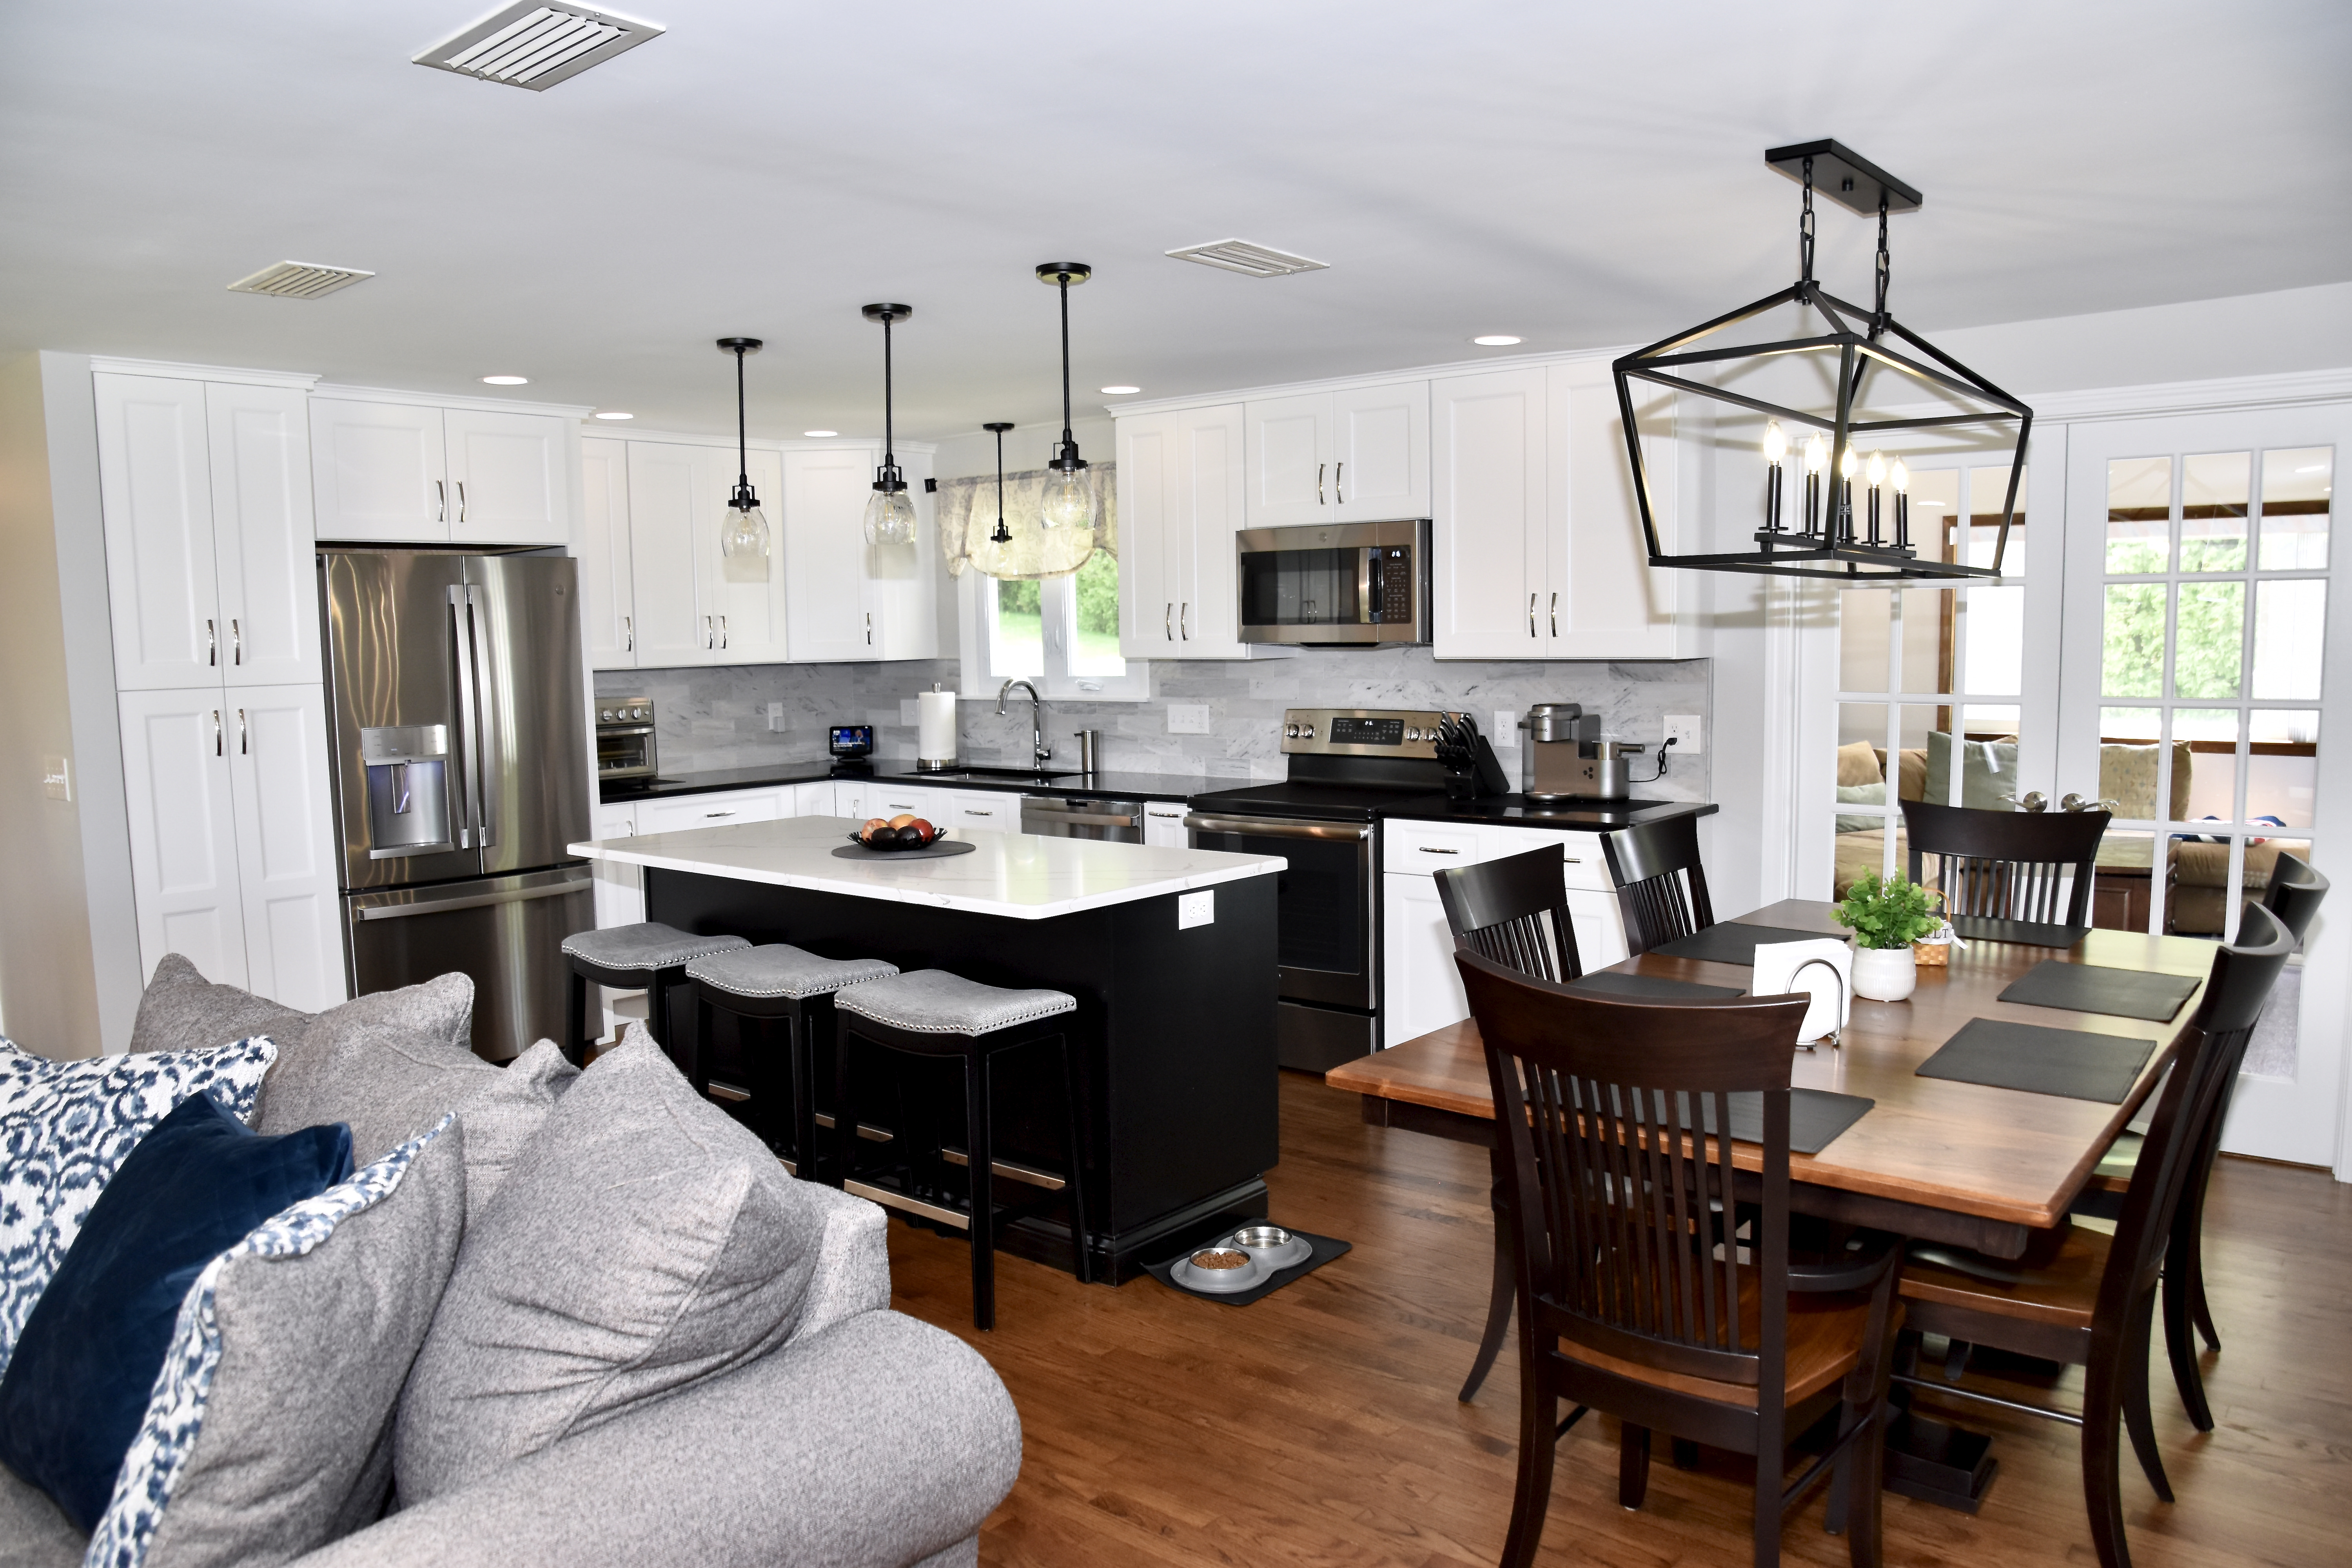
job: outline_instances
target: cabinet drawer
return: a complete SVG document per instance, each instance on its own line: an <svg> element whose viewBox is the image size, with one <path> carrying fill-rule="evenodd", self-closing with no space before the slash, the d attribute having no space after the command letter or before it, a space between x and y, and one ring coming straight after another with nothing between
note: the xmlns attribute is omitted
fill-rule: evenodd
<svg viewBox="0 0 2352 1568"><path fill-rule="evenodd" d="M1564 850L1566 884L1570 888L1613 890L1597 834L1481 825L1476 829L1484 859L1498 858L1559 844Z"/></svg>
<svg viewBox="0 0 2352 1568"><path fill-rule="evenodd" d="M1612 889L1597 835L1469 824L1392 820L1383 825L1384 846L1382 862L1384 872L1432 874L1450 867L1470 865L1555 846L1563 847L1567 887L1607 891Z"/></svg>
<svg viewBox="0 0 2352 1568"><path fill-rule="evenodd" d="M772 787L764 789L707 794L638 804L637 825L639 833L651 834L751 822L773 821L788 815L787 789Z"/></svg>

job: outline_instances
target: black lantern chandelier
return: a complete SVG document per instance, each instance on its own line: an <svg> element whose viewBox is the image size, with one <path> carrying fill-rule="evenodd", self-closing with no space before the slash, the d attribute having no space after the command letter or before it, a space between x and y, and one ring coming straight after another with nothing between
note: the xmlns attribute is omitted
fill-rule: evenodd
<svg viewBox="0 0 2352 1568"><path fill-rule="evenodd" d="M1650 565L1865 583L1886 579L1998 578L2012 520L2032 417L2030 408L1898 323L1888 311L1888 216L1921 207L1921 194L1829 139L1767 151L1767 163L1804 186L1799 230L1800 277L1793 286L1616 360L1612 367ZM1668 554L1660 546L1630 383L1637 380L1766 415L1764 513L1752 552ZM1990 567L1943 561L1939 546L1924 556L1909 532L1907 470L1899 454L1890 461L1879 445L1888 436L1966 426L1997 428L2013 423L2015 429L2007 489ZM1858 214L1878 217L1874 309L1865 310L1827 292L1813 278L1815 189ZM1702 367L1736 368L1739 362L1833 355L1837 379L1833 407L1826 413L1801 409L1692 379L1687 373ZM1814 334L1741 346L1694 347L1718 331L1789 303L1818 312L1827 329ZM1855 407L1874 371L1895 372L1924 395L1964 410L1856 420ZM1804 475L1801 508L1790 514L1785 472L1792 455L1801 458ZM1782 423L1812 432L1795 453ZM1858 474L1866 489L1859 512L1853 491ZM1872 448L1858 458L1858 442Z"/></svg>
<svg viewBox="0 0 2352 1568"><path fill-rule="evenodd" d="M749 480L743 363L745 354L761 350L763 341L747 336L717 339L717 347L734 355L737 363L739 433L739 478L728 503L720 535L721 555L731 577L765 579L771 550L771 534L758 499Z"/></svg>
<svg viewBox="0 0 2352 1568"><path fill-rule="evenodd" d="M864 531L868 544L902 545L913 543L917 536L917 517L903 475L895 460L894 401L891 329L894 321L911 317L912 308L905 304L878 303L863 306L863 315L883 324L885 353L886 435L884 462L878 467L865 516Z"/></svg>
<svg viewBox="0 0 2352 1568"><path fill-rule="evenodd" d="M1002 545L1011 542L1012 536L1004 518L1003 504L1004 477L1003 448L1003 434L1015 426L1012 422L987 422L982 427L994 434L996 440L996 489L997 517L994 531L987 536L990 542Z"/></svg>
<svg viewBox="0 0 2352 1568"><path fill-rule="evenodd" d="M1072 431L1069 357L1068 287L1086 282L1091 276L1091 267L1083 263L1061 262L1038 265L1034 270L1040 281L1058 288L1061 325L1062 384L1065 417L1060 437L1048 462L1041 501L1041 526L1046 529L1090 529L1093 525L1093 496L1089 465L1081 458Z"/></svg>

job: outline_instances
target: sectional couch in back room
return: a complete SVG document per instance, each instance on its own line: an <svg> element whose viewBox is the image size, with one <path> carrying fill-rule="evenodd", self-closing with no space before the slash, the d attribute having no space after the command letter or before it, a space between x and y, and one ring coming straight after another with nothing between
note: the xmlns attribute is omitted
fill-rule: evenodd
<svg viewBox="0 0 2352 1568"><path fill-rule="evenodd" d="M933 1568L976 1563L978 1525L1009 1490L1020 1463L1020 1426L1004 1388L982 1359L953 1337L891 1311L883 1212L835 1190L793 1180L753 1136L699 1097L640 1028L582 1073L544 1041L502 1069L468 1051L472 984L458 974L307 1016L205 979L176 955L156 968L128 1056L65 1061L0 1047L0 1568L212 1568L688 1564ZM304 1198L253 1219L250 1172L292 1172Z"/></svg>

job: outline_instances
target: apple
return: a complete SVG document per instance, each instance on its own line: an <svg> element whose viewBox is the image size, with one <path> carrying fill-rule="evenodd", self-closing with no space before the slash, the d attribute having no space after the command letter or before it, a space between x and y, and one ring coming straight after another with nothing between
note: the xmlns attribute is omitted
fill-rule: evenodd
<svg viewBox="0 0 2352 1568"><path fill-rule="evenodd" d="M895 829L903 828L918 819L911 814L902 813L889 818L887 825Z"/></svg>

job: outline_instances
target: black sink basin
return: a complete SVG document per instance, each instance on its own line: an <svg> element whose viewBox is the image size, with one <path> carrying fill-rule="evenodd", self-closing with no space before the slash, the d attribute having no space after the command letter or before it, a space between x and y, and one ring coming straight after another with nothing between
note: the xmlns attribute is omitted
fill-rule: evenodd
<svg viewBox="0 0 2352 1568"><path fill-rule="evenodd" d="M1081 770L1042 770L1003 767L972 766L936 771L925 771L911 776L921 779L953 780L994 780L1043 782L1084 776Z"/></svg>

